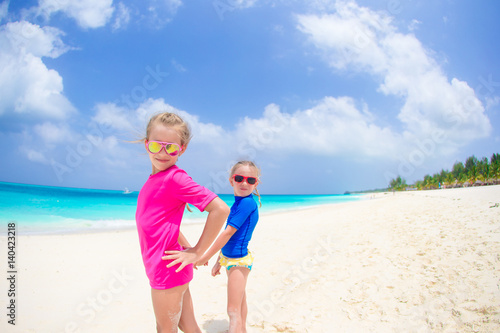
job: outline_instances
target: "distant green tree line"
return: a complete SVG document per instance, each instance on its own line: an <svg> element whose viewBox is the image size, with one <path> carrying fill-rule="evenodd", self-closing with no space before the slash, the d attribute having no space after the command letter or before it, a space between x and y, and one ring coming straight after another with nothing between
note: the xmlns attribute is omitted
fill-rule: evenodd
<svg viewBox="0 0 500 333"><path fill-rule="evenodd" d="M417 189L419 190L426 189L449 188L471 186L500 184L500 153L492 155L489 161L485 156L479 160L474 155L466 159L465 164L461 162L456 162L451 171L442 169L441 172L430 175L425 175L423 180L419 180L413 185L407 185L405 180L399 176L395 179L392 179L389 184L389 189L395 190Z"/></svg>

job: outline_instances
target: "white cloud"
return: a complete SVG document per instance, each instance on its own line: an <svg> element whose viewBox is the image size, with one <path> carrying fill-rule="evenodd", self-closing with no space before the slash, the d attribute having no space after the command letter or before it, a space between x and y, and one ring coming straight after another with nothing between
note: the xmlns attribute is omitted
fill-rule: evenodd
<svg viewBox="0 0 500 333"><path fill-rule="evenodd" d="M88 141L96 143L95 146L96 148L101 154L100 158L115 162L119 164L126 163L126 159L130 157L130 151L128 150L131 144L127 143L123 144L123 141L118 139L115 135L111 135L109 136L100 138L88 136L86 138ZM119 143L122 142L122 144Z"/></svg>
<svg viewBox="0 0 500 333"><path fill-rule="evenodd" d="M150 0L146 2L147 8L147 13L145 19L149 24L149 25L158 29L169 23L176 14L178 10L184 3L180 0Z"/></svg>
<svg viewBox="0 0 500 333"><path fill-rule="evenodd" d="M266 150L271 149L293 153L324 155L353 154L369 156L384 156L392 153L396 150L397 136L392 133L390 129L376 126L374 116L365 108L359 111L352 98L346 97L335 98L331 97L326 97L311 109L296 112L292 114L282 113L277 105L273 104L267 106L262 118L256 119L245 118L243 122L239 124L236 131L239 141L248 140L250 145L257 149L264 146Z"/></svg>
<svg viewBox="0 0 500 333"><path fill-rule="evenodd" d="M114 22L113 21L112 29L115 31L125 28L129 23L131 18L130 9L125 5L122 2L118 3L118 4Z"/></svg>
<svg viewBox="0 0 500 333"><path fill-rule="evenodd" d="M36 134L42 139L44 143L49 144L59 143L64 141L71 137L71 132L68 127L64 124L59 124L57 125L50 122L43 122L45 123L35 125L33 129Z"/></svg>
<svg viewBox="0 0 500 333"><path fill-rule="evenodd" d="M347 3L344 8L337 4L337 13L333 14L318 16L314 15L299 15L298 17L300 30L309 36L315 47L323 51L326 61L333 67L339 69L343 69L349 66L362 70L380 71L388 67L386 56L378 43L381 34L385 34L392 33L394 29L390 24L390 17L380 17L376 14L365 8L359 8L353 3ZM357 12L352 12L358 8Z"/></svg>
<svg viewBox="0 0 500 333"><path fill-rule="evenodd" d="M96 105L95 114L92 120L92 127L101 129L102 138L86 138L92 142L97 142L96 146L102 162L103 158L107 165L117 167L122 166L126 168L135 163L144 167L144 162L148 159L138 154L138 150L144 155L144 148L140 148L129 142L145 138L147 125L152 115L162 112L170 112L178 114L190 125L193 137L189 149L191 153L183 156L183 162L190 161L197 165L200 159L206 159L209 164L217 164L227 160L229 148L232 144L227 132L217 125L200 121L199 117L171 106L161 99L149 99L145 101L135 109L130 109L111 103ZM219 158L214 158L216 153Z"/></svg>
<svg viewBox="0 0 500 333"><path fill-rule="evenodd" d="M98 28L106 25L113 15L114 7L112 6L113 0L86 0L72 1L50 0L40 0L38 11L41 15L49 16L60 11L72 18L83 28Z"/></svg>
<svg viewBox="0 0 500 333"><path fill-rule="evenodd" d="M148 122L151 116L160 112L170 112L178 114L182 118L190 125L193 136L192 142L203 142L225 138L226 134L222 127L211 123L204 123L200 121L198 116L193 115L185 111L177 109L174 107L168 104L161 98L159 99L148 99L138 107L135 111L137 118L143 125L144 134Z"/></svg>
<svg viewBox="0 0 500 333"><path fill-rule="evenodd" d="M225 129L218 125L201 121L199 117L165 103L163 99L148 99L136 109L131 110L110 103L97 105L93 121L99 126L105 126L122 133L131 141L130 133L135 133L134 140L144 137L147 123L152 115L161 112L172 112L181 116L191 126L193 137L191 145L198 156L217 156L222 160L227 161L260 151L271 153L299 154L329 156L336 155L360 156L358 155L379 157L394 154L400 147L401 136L392 132L389 128L384 128L376 125L376 117L370 113L365 104L360 108L356 107L354 99L347 97L326 97L309 110L299 110L292 114L281 112L278 105L271 104L266 107L261 117L255 118L246 117L231 130Z"/></svg>
<svg viewBox="0 0 500 333"><path fill-rule="evenodd" d="M61 30L50 26L43 27L24 21L8 23L0 27L0 37L2 40L2 54L13 54L17 56L17 53L22 53L31 54L36 57L45 57L56 58L71 49L65 45L61 38L64 34Z"/></svg>
<svg viewBox="0 0 500 333"><path fill-rule="evenodd" d="M412 20L408 27L409 30L412 31L417 30L419 25L421 25L422 22L418 20L414 19L415 20Z"/></svg>
<svg viewBox="0 0 500 333"><path fill-rule="evenodd" d="M202 142L208 140L213 140L222 138L225 132L220 126L209 123L204 123L199 121L199 117L190 114L185 111L179 110L168 104L162 99L152 99L150 98L139 105L137 109L131 110L117 105L113 103L102 104L96 105L96 115L91 119L98 124L103 125L128 134L134 134L140 136L136 139L143 137L146 133L147 124L152 115L161 112L170 112L175 113L182 117L190 126L192 130L194 142Z"/></svg>
<svg viewBox="0 0 500 333"><path fill-rule="evenodd" d="M48 165L50 163L44 155L44 154L39 151L36 151L32 149L27 149L25 152L26 155L29 161L35 162Z"/></svg>
<svg viewBox="0 0 500 333"><path fill-rule="evenodd" d="M13 111L19 114L26 114L57 119L62 119L75 112L75 109L63 94L63 85L62 78L55 70L51 70L46 67L41 58L46 57L56 58L69 49L61 40L62 32L57 29L49 27L41 27L24 21L9 23L0 27L0 42L2 49L0 56L0 114Z"/></svg>
<svg viewBox="0 0 500 333"><path fill-rule="evenodd" d="M455 78L449 80L427 50L413 34L402 34L392 25L391 18L383 13L375 12L367 8L359 7L355 2L339 2L335 5L336 13L328 15L298 15L298 28L308 36L314 47L321 51L324 58L330 66L338 70L353 69L360 72L366 72L382 79L378 90L387 95L393 95L401 97L405 102L398 116L406 128L404 135L410 141L416 138L428 137L437 131L443 132L450 147L466 144L472 140L488 136L491 132L491 125L484 111L484 107L468 84Z"/></svg>
<svg viewBox="0 0 500 333"><path fill-rule="evenodd" d="M100 125L104 125L116 130L131 130L133 127L131 123L131 119L127 113L127 109L120 107L113 103L101 103L96 106L96 111L95 116L91 119Z"/></svg>

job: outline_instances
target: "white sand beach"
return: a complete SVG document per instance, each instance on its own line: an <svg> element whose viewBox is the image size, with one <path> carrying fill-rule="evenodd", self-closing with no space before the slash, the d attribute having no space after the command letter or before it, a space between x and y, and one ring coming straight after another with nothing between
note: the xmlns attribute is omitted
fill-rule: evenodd
<svg viewBox="0 0 500 333"><path fill-rule="evenodd" d="M251 244L255 262L247 287L249 310L248 332L500 332L500 206L500 186L459 189L377 194L361 201L261 216ZM9 325L6 308L8 284L5 274L0 283L3 312L0 327L0 332L156 332L150 296L150 290L141 261L136 230L100 233L17 237L16 326ZM225 332L227 328L225 276L211 277L210 266L199 268L191 285L197 319L203 331L211 333ZM195 244L203 225L186 225L182 229L191 242ZM5 236L0 236L1 266L7 272L7 242Z"/></svg>

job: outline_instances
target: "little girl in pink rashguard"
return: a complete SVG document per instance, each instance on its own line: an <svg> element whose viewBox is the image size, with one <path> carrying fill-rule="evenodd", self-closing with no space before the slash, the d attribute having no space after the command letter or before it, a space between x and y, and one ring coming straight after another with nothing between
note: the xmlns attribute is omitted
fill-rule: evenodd
<svg viewBox="0 0 500 333"><path fill-rule="evenodd" d="M146 273L150 282L152 299L158 332L176 332L178 327L185 332L201 332L196 322L188 283L193 279L193 263L197 262L217 236L229 213L229 208L217 195L193 181L186 172L175 165L179 157L185 152L191 137L189 126L176 114L165 112L153 116L148 124L144 141L152 166L152 172L139 194L136 215L136 221L141 251ZM182 216L187 203L209 213L204 230L196 245L192 247L180 231ZM183 250L169 261L162 260L165 251Z"/></svg>

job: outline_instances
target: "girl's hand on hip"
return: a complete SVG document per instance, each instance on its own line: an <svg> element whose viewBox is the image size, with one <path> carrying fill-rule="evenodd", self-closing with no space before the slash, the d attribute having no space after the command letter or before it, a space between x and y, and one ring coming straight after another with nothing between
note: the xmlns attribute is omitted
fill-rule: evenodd
<svg viewBox="0 0 500 333"><path fill-rule="evenodd" d="M180 264L179 268L175 270L177 272L181 271L187 265L195 263L199 259L199 255L191 248L186 250L180 251L165 251L166 255L162 257L162 260L172 260L172 262L168 263L166 267L169 268L178 264Z"/></svg>

